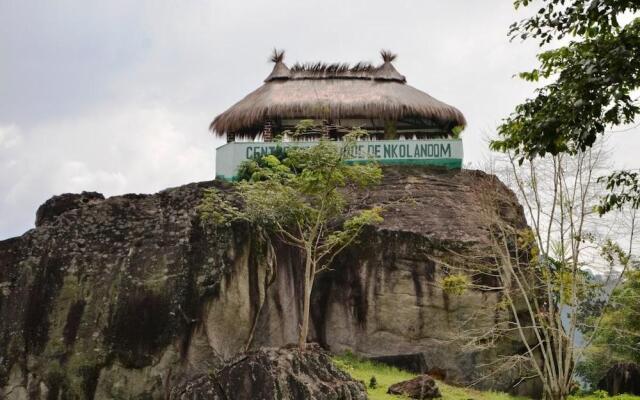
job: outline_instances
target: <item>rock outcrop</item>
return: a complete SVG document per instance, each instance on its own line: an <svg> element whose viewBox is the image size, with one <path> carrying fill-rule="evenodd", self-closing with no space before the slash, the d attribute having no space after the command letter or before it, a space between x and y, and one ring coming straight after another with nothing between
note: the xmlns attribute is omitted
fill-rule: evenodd
<svg viewBox="0 0 640 400"><path fill-rule="evenodd" d="M255 399L298 400L314 399L319 400L367 400L366 390L363 384L354 380L345 373L334 366L329 356L320 350L312 347L306 351L300 351L295 348L266 348L240 355L230 361L214 374L187 378L172 389L169 398L171 400L249 400Z"/></svg>
<svg viewBox="0 0 640 400"><path fill-rule="evenodd" d="M193 183L151 195L126 195L103 199L100 194L63 195L46 202L38 212L38 226L17 238L0 241L0 397L10 399L39 398L163 398L185 377L216 370L248 348L279 347L295 341L300 315L300 253L282 244L267 245L263 236L241 223L213 227L203 224L197 211L205 189L215 187L232 199L232 186L219 182ZM460 296L449 296L438 284L449 270L438 262L438 255L453 247L459 253L488 239L483 216L483 198L489 193L497 193L502 200L498 207L503 220L520 227L526 226L523 214L513 195L496 178L480 172L398 167L387 168L381 186L351 195L352 206L383 205L385 222L364 232L359 242L335 260L332 271L320 276L314 289L310 339L335 352L349 350L367 357L422 353L428 370L442 370L450 382L467 383L477 378L479 364L495 359L496 352L515 352L514 343L506 341L493 350L463 350L453 339L480 304L495 305L501 300L495 291L470 291ZM483 383L502 390L516 378L504 376ZM475 328L494 325L494 315L474 321Z"/></svg>

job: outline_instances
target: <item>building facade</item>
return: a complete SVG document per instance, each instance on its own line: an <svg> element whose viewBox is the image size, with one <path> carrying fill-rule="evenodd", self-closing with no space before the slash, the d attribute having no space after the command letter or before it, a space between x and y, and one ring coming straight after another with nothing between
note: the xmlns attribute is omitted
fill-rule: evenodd
<svg viewBox="0 0 640 400"><path fill-rule="evenodd" d="M275 51L272 59L275 67L261 86L214 119L210 127L218 136L226 136L227 143L216 150L216 177L223 179L233 179L238 166L242 161L273 152L277 147L308 146L321 139L338 141L355 128L365 129L368 134L362 143L355 145L353 160L373 159L384 164L436 165L451 168L461 168L463 154L462 143L458 136L466 124L463 114L457 109L407 84L405 77L398 72L392 63L396 56L387 51L381 51L383 63L377 66L361 62L355 65L314 63L310 64L296 64L290 68L284 63L284 53Z"/></svg>

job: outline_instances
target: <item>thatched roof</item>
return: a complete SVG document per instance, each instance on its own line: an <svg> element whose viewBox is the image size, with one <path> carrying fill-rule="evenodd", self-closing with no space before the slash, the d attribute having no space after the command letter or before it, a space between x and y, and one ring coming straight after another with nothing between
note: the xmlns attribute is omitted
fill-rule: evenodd
<svg viewBox="0 0 640 400"><path fill-rule="evenodd" d="M406 78L397 71L392 63L396 56L388 51L381 52L383 63L377 67L367 63L359 63L353 66L345 64L296 64L290 69L284 63L284 52L275 51L272 60L276 65L261 87L251 93L214 119L209 127L219 135L229 132L244 132L260 126L267 120L306 118L332 120L347 118L357 118L399 120L403 118L419 118L431 120L443 125L451 126L466 125L465 117L458 109L438 100L423 92L406 84Z"/></svg>

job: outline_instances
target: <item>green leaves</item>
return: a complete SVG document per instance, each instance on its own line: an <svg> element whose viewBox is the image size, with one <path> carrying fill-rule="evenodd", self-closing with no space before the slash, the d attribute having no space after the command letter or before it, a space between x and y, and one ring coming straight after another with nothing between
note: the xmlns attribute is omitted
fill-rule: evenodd
<svg viewBox="0 0 640 400"><path fill-rule="evenodd" d="M611 0L588 1L584 0L545 0L542 8L534 16L511 26L510 36L536 39L543 45L566 36L573 38L567 45L539 53L538 58L539 64L537 68L519 75L522 79L534 82L544 79L554 80L539 89L534 97L517 106L515 110L498 128L499 138L491 143L491 148L500 151L512 151L522 159L561 153L574 153L592 146L599 136L605 134L608 127L633 122L640 111L637 99L632 99L631 94L640 87L640 17L623 26L619 25L618 16L623 13L639 11L640 5L635 1ZM530 2L517 0L515 7L528 6Z"/></svg>
<svg viewBox="0 0 640 400"><path fill-rule="evenodd" d="M384 221L381 215L382 209L379 207L375 207L369 210L362 210L344 221L341 230L336 230L327 235L324 245L336 248L345 245L354 240L363 228L368 225L374 225Z"/></svg>
<svg viewBox="0 0 640 400"><path fill-rule="evenodd" d="M245 161L240 164L238 171L238 180L243 181L257 181L269 179L286 179L288 174L292 173L289 167L283 162L287 155L283 147L277 147L273 153L268 155Z"/></svg>
<svg viewBox="0 0 640 400"><path fill-rule="evenodd" d="M244 203L244 208L243 212L247 220L258 226L264 227L270 229L275 229L279 225L295 225L296 222L312 218L314 212L295 189L289 186L284 182L277 179L270 179L268 180L249 182L242 182L238 184L238 189L241 197Z"/></svg>
<svg viewBox="0 0 640 400"><path fill-rule="evenodd" d="M447 276L443 278L441 282L443 291L448 294L458 296L464 294L466 290L470 287L471 283L470 279L467 275L461 274L453 274Z"/></svg>
<svg viewBox="0 0 640 400"><path fill-rule="evenodd" d="M354 212L346 209L345 190L349 188L360 189L377 184L382 179L382 171L376 163L350 164L346 162L349 147L354 145L359 136L367 135L365 131L355 129L341 142L320 141L317 145L310 147L293 147L243 163L240 168L241 181L237 183L238 192L244 204L243 210L233 215L244 219L258 226L266 228L278 233L287 241L314 253L309 255L317 261L323 258L329 259L342 248L352 242L364 226L381 222L381 208L375 208ZM208 193L209 204L221 200ZM211 215L217 218L216 212L206 211ZM214 207L208 205L207 210Z"/></svg>
<svg viewBox="0 0 640 400"><path fill-rule="evenodd" d="M198 212L201 220L204 226L229 226L233 220L242 218L242 214L239 209L230 203L219 190L214 188L204 189L203 199L198 207Z"/></svg>
<svg viewBox="0 0 640 400"><path fill-rule="evenodd" d="M625 171L617 171L606 177L600 177L597 181L606 183L606 187L609 192L596 208L599 214L602 215L614 209L620 209L627 204L636 209L640 207L640 182L637 172Z"/></svg>
<svg viewBox="0 0 640 400"><path fill-rule="evenodd" d="M603 376L611 365L617 362L626 361L640 362L640 270L629 269L623 277L623 283L613 291L609 306L602 316L600 326L592 344L577 367L580 374L594 387Z"/></svg>
<svg viewBox="0 0 640 400"><path fill-rule="evenodd" d="M318 145L305 148L289 148L282 162L273 156L266 156L251 166L251 179L239 184L240 193L247 204L247 208L253 210L254 216L263 221L280 219L283 224L295 223L304 225L319 218L326 220L342 217L345 201L340 191L348 186L363 187L378 183L382 176L380 168L375 164L367 164L351 165L346 163L343 150L344 144L340 145L327 141L320 141ZM263 216L258 218L258 214Z"/></svg>
<svg viewBox="0 0 640 400"><path fill-rule="evenodd" d="M530 39L537 39L541 45L547 44L557 39L562 39L564 36L590 38L619 31L621 27L618 18L621 14L637 12L640 8L640 4L634 0L544 0L540 9L531 17L513 24L510 28L509 34L513 38ZM527 0L515 0L514 4L515 8L526 7L534 2Z"/></svg>

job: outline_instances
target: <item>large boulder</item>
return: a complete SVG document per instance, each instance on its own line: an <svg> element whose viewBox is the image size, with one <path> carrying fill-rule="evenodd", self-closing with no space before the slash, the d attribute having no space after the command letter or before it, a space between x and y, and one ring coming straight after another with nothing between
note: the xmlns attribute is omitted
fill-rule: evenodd
<svg viewBox="0 0 640 400"><path fill-rule="evenodd" d="M434 379L428 375L424 374L412 379L394 384L389 387L387 393L389 394L400 395L415 399L421 400L437 398L441 397L441 394Z"/></svg>
<svg viewBox="0 0 640 400"><path fill-rule="evenodd" d="M607 391L611 397L612 396L624 393L640 395L640 365L633 363L617 363L611 367L599 383L598 389Z"/></svg>
<svg viewBox="0 0 640 400"><path fill-rule="evenodd" d="M292 347L276 349L272 348L264 349L241 355L232 360L211 376L199 376L184 380L171 390L169 400L225 400L229 399L240 400L266 399L279 400L367 400L366 390L363 384L354 380L348 375L334 366L329 356L315 346L310 346L305 352Z"/></svg>
<svg viewBox="0 0 640 400"><path fill-rule="evenodd" d="M18 238L0 241L0 386L8 393L31 393L33 398L163 398L174 378L190 371L215 371L242 352L263 347L279 347L296 341L301 312L301 252L276 241L269 247L264 237L241 222L216 226L204 224L197 210L205 190L215 187L224 198L235 199L233 186L217 181L188 184L154 194L116 196L104 199L98 194L65 195L51 199L40 209L37 226ZM310 338L333 352L351 351L367 358L400 354L423 354L429 372L437 367L449 381L466 385L478 379L481 365L491 364L501 354L512 354L520 349L514 341L499 342L498 350L470 350L453 341L480 306L493 307L501 301L499 292L470 290L457 297L442 291L440 283L449 270L436 260L448 249L464 254L468 249L488 240L482 198L492 192L505 199L498 209L505 222L520 228L527 225L521 209L512 193L494 177L477 171L386 167L382 185L350 195L351 208L383 205L384 222L365 231L358 242L333 261L332 270L321 275L314 286ZM504 390L518 377L505 374L481 381L487 387ZM494 327L494 314L473 320L473 330Z"/></svg>

